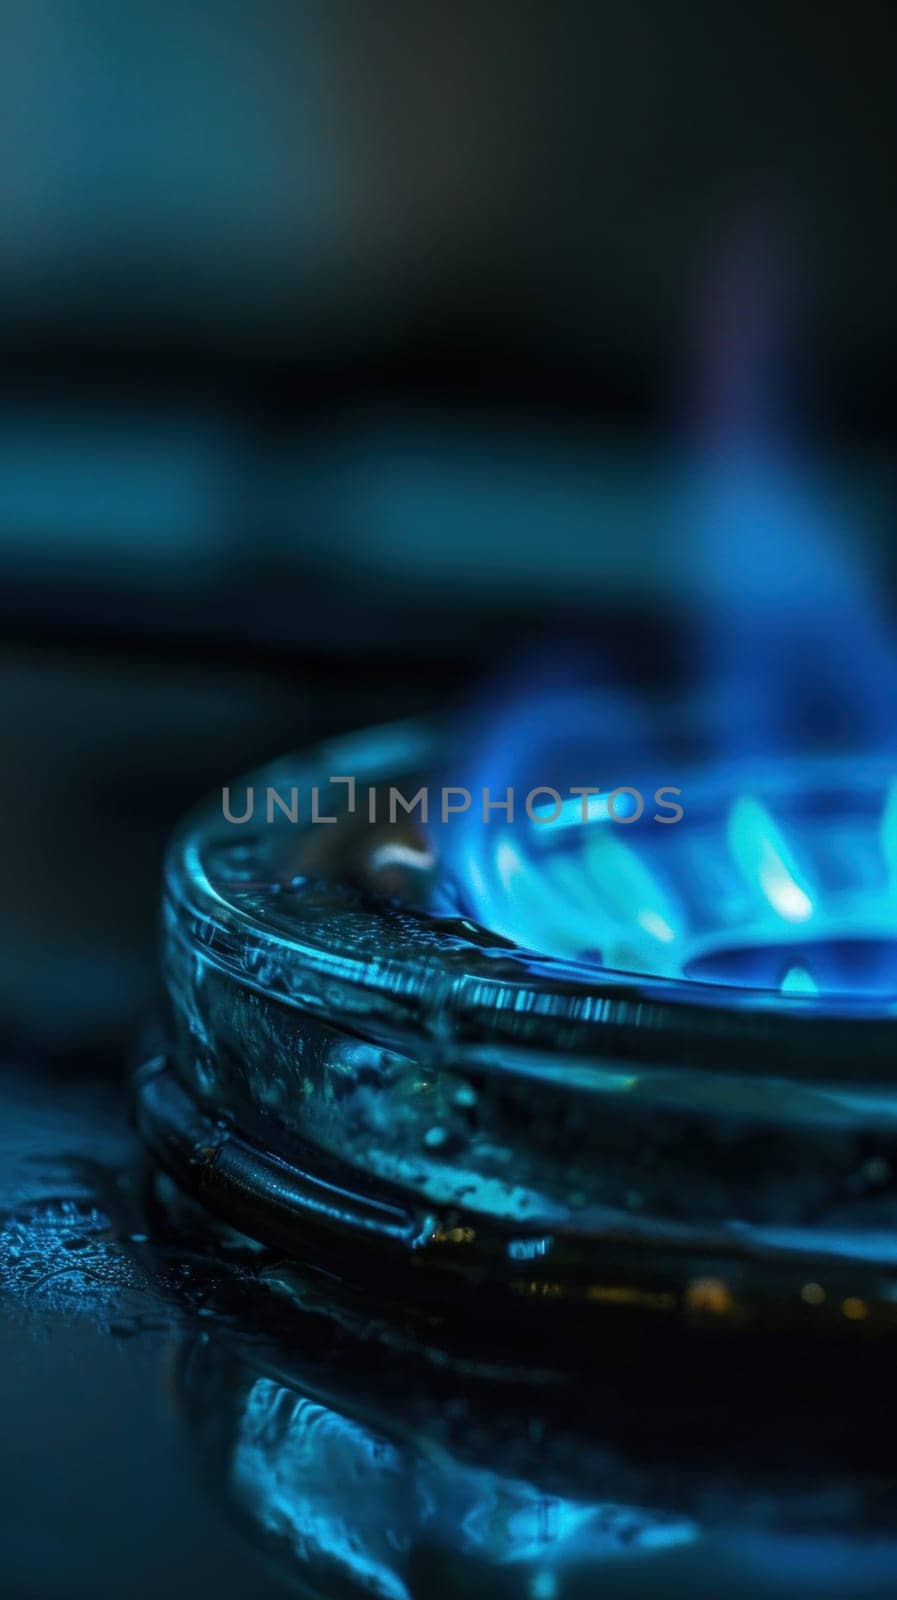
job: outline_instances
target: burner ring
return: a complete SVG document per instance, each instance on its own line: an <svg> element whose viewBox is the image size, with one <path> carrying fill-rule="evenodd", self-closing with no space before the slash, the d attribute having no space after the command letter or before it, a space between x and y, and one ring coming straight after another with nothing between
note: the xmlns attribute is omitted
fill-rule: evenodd
<svg viewBox="0 0 897 1600"><path fill-rule="evenodd" d="M516 948L465 918L443 914L419 841L378 866L378 833L360 818L334 829L285 822L238 830L211 805L181 828L168 857L164 927L171 1066L139 1087L141 1123L149 1143L176 1178L229 1221L281 1249L365 1277L360 1241L376 1279L394 1270L420 1294L454 1298L463 1285L507 1299L731 1317L770 1317L861 1325L892 1321L897 1260L897 1096L892 1096L894 1025L886 1015L831 1016L804 998L617 973ZM336 798L329 774L351 772L370 786L438 771L445 753L438 731L408 728L375 733L266 769L255 786L320 790L322 813Z"/></svg>

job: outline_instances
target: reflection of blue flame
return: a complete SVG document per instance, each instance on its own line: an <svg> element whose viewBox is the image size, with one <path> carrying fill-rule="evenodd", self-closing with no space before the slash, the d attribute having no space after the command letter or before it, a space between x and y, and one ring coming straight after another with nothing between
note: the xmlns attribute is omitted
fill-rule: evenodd
<svg viewBox="0 0 897 1600"><path fill-rule="evenodd" d="M411 1593L415 1547L475 1556L486 1568L510 1565L531 1575L532 1593L555 1594L557 1579L565 1570L582 1575L609 1561L647 1559L698 1539L700 1528L687 1516L606 1500L566 1498L527 1481L452 1457L447 1451L407 1437L397 1444L365 1423L297 1393L268 1378L259 1377L248 1394L232 1463L232 1482L238 1498L269 1536L285 1541L304 1576L315 1571L345 1585L350 1592L380 1596L384 1600L405 1600Z"/></svg>

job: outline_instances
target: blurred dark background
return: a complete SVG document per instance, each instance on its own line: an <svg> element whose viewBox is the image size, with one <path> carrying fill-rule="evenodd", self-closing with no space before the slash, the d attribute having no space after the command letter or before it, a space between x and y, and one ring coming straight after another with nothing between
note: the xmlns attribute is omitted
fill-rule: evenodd
<svg viewBox="0 0 897 1600"><path fill-rule="evenodd" d="M789 355L804 418L825 454L876 500L876 569L889 587L897 256L893 179L897 114L894 12L887 3L607 4L477 0L186 5L10 0L3 6L0 285L0 606L5 624L2 797L7 866L0 1010L14 1032L68 1048L73 1032L115 1053L149 989L160 847L173 818L200 794L267 755L320 733L445 702L531 633L594 632L642 676L668 675L696 587L663 487L688 407L700 306L720 239L741 210L760 204L785 220Z"/></svg>
<svg viewBox="0 0 897 1600"><path fill-rule="evenodd" d="M888 2L593 0L353 0L157 1L3 0L0 39L0 562L3 881L0 1038L6 1060L29 1070L36 1104L59 1069L116 1078L153 995L159 862L170 825L198 797L261 760L320 735L453 702L511 650L548 636L598 638L639 683L670 682L704 594L671 506L670 485L689 428L703 295L733 218L758 207L781 221L793 405L827 470L870 512L853 554L892 606L897 242L894 199L897 15ZM142 1594L248 1582L230 1545L216 1547L168 1452L171 1444L154 1357L125 1366L79 1336L53 1364L15 1369L15 1332L4 1360L8 1594L120 1593L136 1559ZM155 1531L161 1515L182 1570L174 1581ZM136 1494L146 1462L164 1487L150 1504ZM61 1529L58 1551L41 1535L47 1517ZM67 1412L80 1382L87 1410Z"/></svg>

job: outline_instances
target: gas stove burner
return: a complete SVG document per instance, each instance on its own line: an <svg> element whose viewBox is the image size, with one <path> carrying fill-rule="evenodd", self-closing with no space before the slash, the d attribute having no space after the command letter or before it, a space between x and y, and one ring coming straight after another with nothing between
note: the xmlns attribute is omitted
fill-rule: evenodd
<svg viewBox="0 0 897 1600"><path fill-rule="evenodd" d="M384 1298L489 1320L555 1317L701 1321L863 1337L897 1320L897 1093L894 1089L897 810L884 766L830 761L746 776L736 768L681 779L683 816L674 827L588 818L579 826L418 827L410 816L388 821L387 791L438 784L450 765L451 744L438 728L382 729L270 767L234 791L233 819L250 791L283 799L244 823L227 819L219 799L184 825L169 851L163 919L169 1046L138 1078L139 1119L146 1140L177 1183L242 1232ZM295 821L291 796L314 792L314 814L338 822Z"/></svg>

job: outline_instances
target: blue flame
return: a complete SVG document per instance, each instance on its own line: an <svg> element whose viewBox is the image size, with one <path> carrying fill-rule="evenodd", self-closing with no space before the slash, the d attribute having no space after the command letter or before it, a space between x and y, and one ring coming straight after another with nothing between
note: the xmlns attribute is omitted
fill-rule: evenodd
<svg viewBox="0 0 897 1600"><path fill-rule="evenodd" d="M614 972L776 993L784 1003L808 1004L831 995L880 1007L897 1000L897 680L885 626L863 582L853 572L810 478L767 455L756 462L716 455L699 484L696 524L715 552L702 570L711 595L692 703L702 706L703 755L696 763L680 725L666 728L614 691L553 683L526 690L488 724L469 783L476 801L448 847L452 879L462 911L520 946ZM483 789L493 798L513 784L517 798L516 818L480 817L476 804ZM653 797L665 785L681 790L684 815L674 827L658 822ZM521 812L529 788L549 783L563 796L560 804ZM637 819L625 797L611 816L607 793L622 784L639 790L645 813ZM582 799L567 789L592 785L602 792Z"/></svg>
<svg viewBox="0 0 897 1600"><path fill-rule="evenodd" d="M574 827L565 817L547 825L527 819L469 821L454 842L450 888L461 910L523 948L601 969L606 975L631 974L717 990L721 986L770 994L801 1004L833 998L878 1010L897 999L897 794L888 760L869 758L857 770L842 758L792 760L761 768L730 763L699 769L683 780L684 818L672 827L644 818L623 827L590 810ZM582 731L582 723L569 733L572 748ZM551 725L559 726L555 703Z"/></svg>
<svg viewBox="0 0 897 1600"><path fill-rule="evenodd" d="M893 645L873 577L856 558L865 531L821 470L789 440L782 426L782 385L775 369L769 239L751 225L717 267L705 352L699 442L668 489L682 557L696 603L692 629L694 673L685 716L671 730L614 691L531 682L490 722L470 785L476 794L482 787L601 785L585 808L565 797L556 820L518 816L514 824L470 815L447 849L457 900L466 913L523 947L617 973L774 995L782 1005L820 1005L830 998L880 1009L897 1002L897 674ZM674 827L653 821L651 799L659 783L681 788L684 816ZM646 796L645 816L610 818L606 792L618 785L634 785Z"/></svg>

